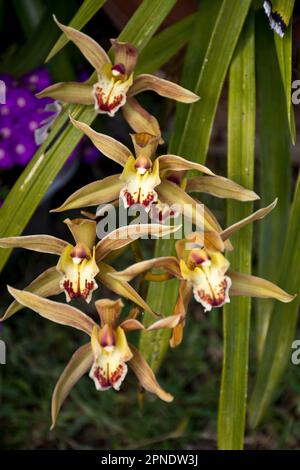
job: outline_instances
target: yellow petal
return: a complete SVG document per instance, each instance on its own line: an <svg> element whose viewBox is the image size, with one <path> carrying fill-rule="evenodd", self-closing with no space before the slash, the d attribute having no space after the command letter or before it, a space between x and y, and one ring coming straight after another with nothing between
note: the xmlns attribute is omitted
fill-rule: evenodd
<svg viewBox="0 0 300 470"><path fill-rule="evenodd" d="M150 90L155 92L161 96L169 98L184 103L191 103L195 102L199 100L199 96L192 92L172 82L158 77L153 75L147 74L140 74L134 81L133 85L130 90L130 96L133 96L144 91Z"/></svg>
<svg viewBox="0 0 300 470"><path fill-rule="evenodd" d="M102 114L107 114L112 117L113 117L118 110L126 103L127 93L133 82L133 78L132 73L127 79L115 79L112 74L112 67L109 63L102 67L102 71L98 73L98 81L93 86L93 93L95 101L95 110Z"/></svg>
<svg viewBox="0 0 300 470"><path fill-rule="evenodd" d="M221 233L222 240L226 240L236 232L253 221L263 219L267 214L273 210L277 203L277 197L270 205L264 208L262 208L245 218L241 220L229 227Z"/></svg>
<svg viewBox="0 0 300 470"><path fill-rule="evenodd" d="M176 155L168 154L166 155L162 155L158 158L161 171L180 171L195 170L199 171L208 175L214 175L214 173L208 168L203 165L187 160L184 158Z"/></svg>
<svg viewBox="0 0 300 470"><path fill-rule="evenodd" d="M160 137L160 143L164 142L161 136L161 132L159 124L156 118L145 110L138 102L135 98L131 97L127 97L126 104L122 108L122 112L125 119L133 130L138 133L146 132L153 135Z"/></svg>
<svg viewBox="0 0 300 470"><path fill-rule="evenodd" d="M108 56L101 46L97 42L87 35L71 27L64 25L58 21L54 14L53 16L54 20L61 30L66 34L67 38L73 42L80 50L85 57L90 63L96 71L100 71L102 69L103 65L107 63L110 64L110 60Z"/></svg>
<svg viewBox="0 0 300 470"><path fill-rule="evenodd" d="M94 247L92 255L90 251L84 244L82 247L79 255L72 254L78 245L75 248L69 245L59 259L57 266L57 270L62 273L63 276L60 284L66 295L67 302L71 301L72 299L82 297L88 304L92 297L93 291L97 289L98 286L94 278L99 271L99 269L95 261L95 249Z"/></svg>
<svg viewBox="0 0 300 470"><path fill-rule="evenodd" d="M183 277L192 284L195 299L204 307L205 311L209 311L214 307L220 307L225 303L231 302L228 295L231 284L231 279L227 276L225 274L229 267L229 263L220 252L214 252L209 254L209 259L204 260L191 269L184 260L180 261L181 272Z"/></svg>
<svg viewBox="0 0 300 470"><path fill-rule="evenodd" d="M130 331L143 330L145 329L144 325L134 318L128 318L121 323L120 326L125 332Z"/></svg>
<svg viewBox="0 0 300 470"><path fill-rule="evenodd" d="M149 326L146 331L151 331L159 329L171 328L175 328L180 322L182 318L180 313L176 315L170 315L162 319L157 321Z"/></svg>
<svg viewBox="0 0 300 470"><path fill-rule="evenodd" d="M109 274L115 272L114 268L105 263L101 262L98 264L100 271L97 276L100 282L108 288L117 294L132 301L139 306L144 310L150 313L156 317L158 316L151 308L135 290L131 285L126 282L117 280L112 278Z"/></svg>
<svg viewBox="0 0 300 470"><path fill-rule="evenodd" d="M119 198L119 193L122 188L123 184L120 180L120 174L110 176L98 181L89 184L81 188L75 192L59 207L50 211L51 212L61 212L65 210L75 209L90 206L94 206L107 203L114 201Z"/></svg>
<svg viewBox="0 0 300 470"><path fill-rule="evenodd" d="M234 272L230 272L229 274L232 280L231 294L236 296L237 295L262 298L273 298L282 302L287 303L292 301L297 295L291 295L289 294L273 283L267 280L254 276L241 273Z"/></svg>
<svg viewBox="0 0 300 470"><path fill-rule="evenodd" d="M113 327L116 327L119 317L124 306L123 302L119 299L115 300L107 299L100 299L95 302L95 306L100 317L101 321L101 326L107 324Z"/></svg>
<svg viewBox="0 0 300 470"><path fill-rule="evenodd" d="M102 259L106 258L111 251L118 250L123 247L142 237L149 236L149 238L158 237L162 237L173 233L180 229L180 226L169 226L158 224L131 224L133 225L124 226L117 229L105 236L103 239L99 241L96 247L96 260L98 264Z"/></svg>
<svg viewBox="0 0 300 470"><path fill-rule="evenodd" d="M172 335L170 339L170 347L174 348L181 344L183 337L183 332L185 324L185 320L187 312L187 308L191 297L191 284L184 281L181 281L180 283L177 301L176 302L173 313L173 316L180 315L180 321L173 329Z"/></svg>
<svg viewBox="0 0 300 470"><path fill-rule="evenodd" d="M61 101L65 103L85 105L93 105L94 103L93 89L92 85L76 82L61 82L49 86L40 92L35 95L39 98L47 97L56 100Z"/></svg>
<svg viewBox="0 0 300 470"><path fill-rule="evenodd" d="M228 198L237 200L242 201L253 201L259 199L259 196L254 192L245 188L231 180L223 177L217 176L201 176L189 179L188 180L186 190L188 193L192 192L196 192L207 193L220 198Z"/></svg>
<svg viewBox="0 0 300 470"><path fill-rule="evenodd" d="M132 44L125 42L121 42L116 39L111 39L111 43L113 48L115 52L115 64L121 64L124 66L127 76L131 75L135 68L138 57L138 52L136 48Z"/></svg>
<svg viewBox="0 0 300 470"><path fill-rule="evenodd" d="M154 157L160 138L159 136L150 134L146 132L131 134L132 139L135 151L136 158L143 157L150 160Z"/></svg>
<svg viewBox="0 0 300 470"><path fill-rule="evenodd" d="M130 348L133 354L133 358L129 361L129 365L137 377L142 387L146 390L156 395L164 401L169 402L173 401L173 396L167 392L162 389L158 383L152 370L142 356L138 350L134 346L130 345Z"/></svg>
<svg viewBox="0 0 300 470"><path fill-rule="evenodd" d="M69 305L43 298L30 292L18 290L8 286L8 289L10 293L18 302L34 311L43 317L56 323L69 326L82 331L90 335L91 335L95 322L89 317L79 310Z"/></svg>
<svg viewBox="0 0 300 470"><path fill-rule="evenodd" d="M91 366L93 362L93 354L90 342L89 343L79 348L73 355L61 375L55 387L52 397L51 409L52 423L51 430L55 427L57 418L62 405L73 387L88 370Z"/></svg>
<svg viewBox="0 0 300 470"><path fill-rule="evenodd" d="M118 391L127 373L127 369L126 362L132 358L132 353L128 345L125 333L119 326L115 331L115 344L108 348L99 346L101 351L95 358L95 360L90 372L90 378L94 381L96 389L102 391L112 388Z"/></svg>
<svg viewBox="0 0 300 470"><path fill-rule="evenodd" d="M96 235L96 222L92 220L83 219L77 218L79 219L72 219L74 220L66 219L65 218L64 222L68 227L72 234L76 243L82 243L86 245L91 251L95 245Z"/></svg>
<svg viewBox="0 0 300 470"><path fill-rule="evenodd" d="M84 134L90 138L90 139L100 152L104 154L105 156L118 163L122 166L125 166L127 160L131 154L131 151L123 144L114 139L108 135L99 133L95 131L89 126L85 123L75 120L70 114L70 119L72 123L77 129L81 130Z"/></svg>
<svg viewBox="0 0 300 470"><path fill-rule="evenodd" d="M142 261L133 265L122 271L110 274L116 279L128 282L140 274L144 274L148 271L154 268L162 268L171 274L176 277L181 277L179 268L178 261L175 257L163 257Z"/></svg>
<svg viewBox="0 0 300 470"><path fill-rule="evenodd" d="M55 254L60 255L64 250L67 246L69 244L65 241L55 237L47 235L31 235L27 236L15 237L0 238L0 248L22 248L34 251L45 253Z"/></svg>
<svg viewBox="0 0 300 470"><path fill-rule="evenodd" d="M159 169L159 165L158 160L155 160L151 169L141 174L139 170L136 166L136 159L132 156L128 159L120 178L125 184L120 193L120 197L122 198L125 208L129 207L136 204L140 204L144 206L145 210L149 211L152 203L157 201L157 194L154 188L160 184Z"/></svg>
<svg viewBox="0 0 300 470"><path fill-rule="evenodd" d="M60 285L61 275L57 271L55 266L46 270L42 273L27 286L23 290L28 291L42 297L49 297L53 295L59 295L62 291ZM0 321L3 321L9 318L23 308L23 305L18 302L14 300L7 309L2 317Z"/></svg>

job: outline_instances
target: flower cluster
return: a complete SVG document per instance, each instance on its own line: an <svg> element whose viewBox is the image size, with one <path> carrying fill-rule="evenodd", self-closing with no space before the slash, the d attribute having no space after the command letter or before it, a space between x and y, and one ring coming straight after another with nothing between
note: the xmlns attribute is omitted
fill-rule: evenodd
<svg viewBox="0 0 300 470"><path fill-rule="evenodd" d="M46 88L37 95L43 99L47 97L69 103L94 106L96 112L113 117L121 108L125 118L134 131L131 135L133 151L110 136L96 132L88 125L71 118L71 124L87 136L101 153L121 166L121 172L90 184L78 190L52 213L110 203L128 208L137 205L150 215L152 223L121 226L98 241L96 235L96 216L85 212L89 217L64 220L74 239L70 242L48 235L40 235L4 238L0 239L0 247L5 248L17 247L56 255L59 262L45 271L22 291L9 287L9 291L14 298L1 320L5 320L17 313L25 305L46 319L78 329L88 335L88 341L75 352L59 379L52 396L52 421L54 426L61 406L73 386L87 370L98 391L119 390L130 366L143 387L169 403L174 398L161 388L149 366L135 347L129 343L127 336L134 330L145 330L144 326L137 318L141 308L157 317L147 330L172 328L171 346L175 347L182 341L189 300L193 297L207 311L230 302L230 295L242 295L273 298L283 302L290 302L294 298L269 281L242 273L232 272L225 252L233 248L230 241L231 235L246 225L264 217L275 207L276 201L224 230L209 209L200 205L190 194L204 192L222 198L232 198L242 202L259 199L255 193L226 178L216 175L208 168L200 164L191 162L183 156L168 154L160 156L157 150L162 138L157 120L141 107L133 96L145 90L153 90L162 96L186 103L196 102L198 98L194 93L175 84L152 75L134 75L139 52L130 44L112 40L113 62L96 41L78 31L55 21L66 35L81 51L97 72L96 83L59 83ZM186 206L185 214L195 228L195 232L176 242L176 255L141 261L118 273L110 264L111 259L136 240L150 234L158 238L175 232L180 228L174 224L166 225L165 218L171 219L173 203L180 214ZM155 312L128 282L141 273L150 281L159 281L174 278L180 279L178 298L172 315L164 317L164 312ZM94 293L102 284L119 296L133 301L139 308L134 308L125 319L121 319L123 300L102 299L95 302L95 308L99 315L99 323L68 303L80 298L90 303ZM66 304L47 299L63 292L66 298ZM161 274L151 272L152 268L164 268ZM189 169L201 174L189 178ZM203 225L197 224L199 214Z"/></svg>
<svg viewBox="0 0 300 470"><path fill-rule="evenodd" d="M53 100L45 98L40 102L34 95L51 83L50 75L46 69L38 69L28 74L24 75L19 81L15 80L9 75L1 75L0 78L5 84L6 90L6 103L0 106L0 169L9 169L15 165L25 166L33 156L38 147L34 136L36 129L40 128L45 120L50 117L53 113L45 109Z"/></svg>

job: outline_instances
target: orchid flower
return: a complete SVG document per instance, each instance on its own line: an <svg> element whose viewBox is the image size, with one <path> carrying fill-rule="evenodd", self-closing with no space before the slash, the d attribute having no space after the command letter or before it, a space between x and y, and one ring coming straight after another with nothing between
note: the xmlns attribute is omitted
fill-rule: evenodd
<svg viewBox="0 0 300 470"><path fill-rule="evenodd" d="M64 82L51 85L36 95L40 97L48 97L68 103L87 105L93 105L98 113L107 114L112 117L122 107L123 113L130 126L137 132L144 130L151 132L159 130L158 124L155 118L142 108L133 96L146 90L153 90L161 96L185 103L192 103L200 99L197 95L176 84L153 75L145 74L134 76L134 73L138 58L138 50L132 45L115 39L111 41L114 54L114 63L112 63L108 55L97 42L85 34L71 27L61 24L54 15L54 20L58 26L65 34L80 50L94 68L97 74L97 82L93 84L72 82Z"/></svg>
<svg viewBox="0 0 300 470"><path fill-rule="evenodd" d="M117 272L110 274L116 279L128 282L136 276L154 268L164 268L166 276L152 274L146 275L146 279L154 281L175 277L180 280L179 293L174 310L177 319L180 314L182 319L176 323L170 343L172 347L181 343L187 308L192 292L196 301L204 307L204 311L209 311L213 308L221 307L226 303L230 302L230 293L233 297L237 295L264 298L273 298L283 302L291 302L295 297L287 293L276 285L264 279L251 275L229 271L230 264L223 253L225 248L224 243L231 235L249 223L263 218L275 207L277 199L272 204L253 213L220 233L209 231L202 233L196 232L182 240L176 241L176 249L177 257L169 256L143 261L135 264L121 272ZM161 325L162 319L150 326L149 330L155 329Z"/></svg>
<svg viewBox="0 0 300 470"><path fill-rule="evenodd" d="M115 280L108 274L114 272L114 268L103 261L108 255L126 246L143 235L162 236L176 231L179 227L169 227L156 224L147 224L124 226L108 234L96 244L96 222L88 219L66 219L65 222L73 236L75 243L71 244L56 237L45 235L38 235L4 238L0 239L0 248L23 248L44 253L54 254L60 256L57 265L48 269L39 276L30 284L25 289L41 296L46 297L65 292L67 302L75 298L81 297L89 303L93 292L98 286L97 281L119 295L131 300L144 309L152 313L151 309L136 291L126 282ZM6 311L2 319L6 319L13 315L21 308L20 304L13 302Z"/></svg>
<svg viewBox="0 0 300 470"><path fill-rule="evenodd" d="M116 203L120 197L126 208L136 204L141 204L147 212L153 209L164 211L164 206L176 205L177 211L184 210L185 215L196 224L199 220L203 223L203 213L202 206L195 201L184 189L184 179L181 183L182 171L195 170L203 173L207 176L202 177L204 189L192 187L191 191L204 191L220 197L227 197L243 201L259 199L254 192L244 188L229 179L217 176L205 166L200 164L189 161L179 156L169 154L155 157L156 150L159 143L159 137L144 132L131 135L133 143L135 156L126 146L109 136L96 132L86 124L75 120L71 117L72 124L86 134L103 154L123 167L122 173L113 175L85 186L74 193L58 208L52 211L57 212L109 203ZM205 229L221 231L221 228L211 212L205 207L204 212L204 219ZM187 186L198 178L187 179Z"/></svg>
<svg viewBox="0 0 300 470"><path fill-rule="evenodd" d="M102 391L113 389L118 391L128 371L127 363L137 377L142 387L167 402L171 402L174 398L160 387L150 367L136 348L127 342L126 332L144 329L143 325L137 320L131 316L120 322L120 316L123 305L121 299L116 300L102 299L95 302L95 306L100 318L100 326L94 320L81 311L71 306L43 298L33 293L8 287L9 291L16 301L47 319L56 323L70 326L85 333L90 337L90 341L76 350L60 377L53 392L51 412L52 416L52 428L54 427L61 407L73 387L86 372L90 369L89 376L93 381L97 390Z"/></svg>

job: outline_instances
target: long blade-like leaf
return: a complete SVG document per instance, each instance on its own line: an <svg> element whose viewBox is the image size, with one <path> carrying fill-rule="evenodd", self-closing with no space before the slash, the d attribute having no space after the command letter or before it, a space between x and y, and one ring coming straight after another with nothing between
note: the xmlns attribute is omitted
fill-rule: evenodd
<svg viewBox="0 0 300 470"><path fill-rule="evenodd" d="M156 71L164 64L181 48L188 42L192 34L196 17L196 13L177 22L160 33L153 37L140 56L138 62L136 69L136 74L147 73L151 73Z"/></svg>
<svg viewBox="0 0 300 470"><path fill-rule="evenodd" d="M218 0L213 1L205 0L201 3L199 12L195 20L195 27L189 46L184 68L182 85L198 94L201 98L197 104L183 107L179 106L177 110L174 130L170 146L169 153L179 154L190 160L204 164L216 107L230 61L251 2L247 0L242 2L238 1ZM158 330L145 334L141 332L140 347L143 355L154 369L158 368L168 347L168 341L170 333L168 330ZM148 297L148 301L155 310L167 315L171 314L177 298L178 284L176 280L159 283L150 283ZM174 245L169 241L159 240L156 246L155 257L174 255ZM150 323L151 319L146 313L145 318L145 325Z"/></svg>
<svg viewBox="0 0 300 470"><path fill-rule="evenodd" d="M293 204L290 215L287 233L281 257L277 261L277 268L280 274L279 283L280 287L293 294L298 292L298 296L293 302L285 304L276 302L274 310L271 317L263 351L250 403L250 423L253 428L260 422L273 398L277 387L283 375L284 370L290 358L292 341L294 339L300 301L299 291L300 281L300 272L299 268L300 262L300 174L298 175L298 181Z"/></svg>
<svg viewBox="0 0 300 470"><path fill-rule="evenodd" d="M231 298L230 304L226 305L223 310L224 350L218 421L218 447L225 450L242 449L244 436L248 377L248 359L251 300L247 297ZM254 36L254 17L251 13L246 23L238 44L230 69L228 121L228 177L249 188L253 188L255 140L255 59ZM251 249L252 227L249 225L231 237L235 249L228 256L232 269L236 269L244 273L251 274ZM235 201L228 201L227 222L230 225L250 214L252 210L252 203L241 204Z"/></svg>
<svg viewBox="0 0 300 470"><path fill-rule="evenodd" d="M273 254L282 252L282 247L284 240L289 209L291 177L290 172L290 161L289 128L286 111L286 101L275 48L273 32L265 27L265 18L263 14L258 14L256 20L256 54L257 84L260 114L259 115L260 151L260 192L262 206L278 197L278 204L272 215L261 222L259 226L259 256L258 275L271 281L277 283L279 274L277 257ZM257 318L257 338L258 358L261 355L264 341L267 331L270 314L275 303L271 300L261 300L257 302L258 307Z"/></svg>

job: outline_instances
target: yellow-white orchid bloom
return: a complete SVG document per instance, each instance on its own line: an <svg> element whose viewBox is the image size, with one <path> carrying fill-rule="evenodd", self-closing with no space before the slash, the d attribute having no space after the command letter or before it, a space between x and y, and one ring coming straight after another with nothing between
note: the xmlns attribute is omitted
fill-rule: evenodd
<svg viewBox="0 0 300 470"><path fill-rule="evenodd" d="M196 301L202 304L205 311L209 311L213 308L220 307L230 301L230 295L236 296L238 295L262 298L272 298L284 302L291 302L295 296L289 294L276 285L264 279L255 276L229 271L230 264L223 253L225 248L224 242L234 233L249 223L264 218L276 205L277 199L272 204L255 212L246 218L229 227L220 233L212 231L194 233L182 240L176 242L176 249L177 257L172 256L157 258L139 262L120 272L111 273L111 277L128 282L138 275L144 274L147 281L161 281L175 277L180 280L179 292L173 315L158 321L149 327L148 330L153 330L160 326L163 321L174 318L173 334L170 341L172 347L177 346L181 342L186 315L186 311L192 292ZM154 268L161 268L165 271L160 274L148 272Z"/></svg>
<svg viewBox="0 0 300 470"><path fill-rule="evenodd" d="M112 118L122 106L124 117L136 132L145 131L157 133L159 129L158 121L139 105L134 96L146 90L153 90L161 96L185 103L191 103L196 101L200 98L192 92L176 84L153 75L145 74L134 76L134 72L138 57L138 51L133 45L115 40L111 40L114 57L114 63L112 63L108 55L97 42L87 35L71 27L63 25L54 16L54 20L58 26L65 34L80 50L94 68L97 74L97 83L64 82L51 85L36 95L40 97L48 97L68 103L87 105L93 105L98 113L107 114Z"/></svg>
<svg viewBox="0 0 300 470"><path fill-rule="evenodd" d="M108 234L96 244L96 222L88 219L68 219L64 221L73 235L75 241L74 245L53 236L39 235L4 238L0 239L0 247L5 248L19 247L35 251L54 254L60 256L57 265L46 270L31 283L25 289L44 297L56 295L64 291L68 302L79 297L83 298L86 302L90 302L94 291L98 286L98 282L114 292L131 300L143 309L156 315L138 293L127 283L113 279L109 274L115 271L113 267L106 263L105 259L112 253L128 245L137 239L148 234L159 237L176 231L179 227L163 226L159 224L139 224L122 227ZM8 308L1 320L5 320L21 309L20 304L13 302Z"/></svg>
<svg viewBox="0 0 300 470"><path fill-rule="evenodd" d="M161 388L157 381L153 372L138 350L132 345L127 342L127 332L144 329L143 325L135 318L131 316L120 322L120 316L123 305L121 300L102 299L94 303L100 317L100 326L95 323L93 319L74 307L47 299L27 291L18 290L8 287L9 291L16 301L37 313L41 316L54 322L72 327L83 332L89 336L90 341L76 350L60 377L53 392L51 412L52 416L52 429L55 425L60 409L71 390L82 376L89 371L89 375L94 382L97 390L104 391L111 389L119 390L128 370L128 364L144 389L158 396L162 400L168 402L173 401L173 396ZM161 325L161 328L174 326L176 318Z"/></svg>
<svg viewBox="0 0 300 470"><path fill-rule="evenodd" d="M192 170L204 173L203 179L205 186L204 191L221 197L227 197L243 201L255 200L259 197L252 191L246 189L232 181L214 174L210 169L203 165L189 161L180 156L168 154L156 157L156 152L160 139L159 135L153 135L146 132L131 134L134 149L134 153L121 143L110 137L95 131L89 126L70 117L72 124L85 133L102 153L123 167L122 173L110 176L104 179L92 183L80 189L73 194L58 208L53 210L53 212L117 202L121 198L126 208L138 203L144 206L146 211L151 211L151 217L156 211L156 219L162 220L165 213L170 215L170 211L175 205L177 212L182 211L187 218L197 225L204 223L206 230L212 230L221 231L221 227L211 212L205 206L203 215L203 207L188 194L181 179L182 173ZM201 190L193 187L192 192ZM207 177L209 181L205 183ZM191 180L187 179L187 184ZM170 209L166 210L167 205Z"/></svg>

